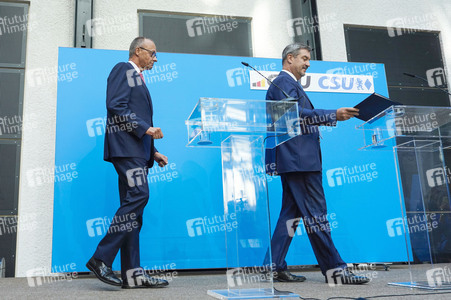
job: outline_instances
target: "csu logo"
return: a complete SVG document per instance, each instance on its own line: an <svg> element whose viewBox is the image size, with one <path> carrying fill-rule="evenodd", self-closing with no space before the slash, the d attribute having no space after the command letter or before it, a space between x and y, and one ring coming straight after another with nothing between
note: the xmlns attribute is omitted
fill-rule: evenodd
<svg viewBox="0 0 451 300"><path fill-rule="evenodd" d="M188 229L188 234L190 237L201 236L203 233L203 219L201 218L195 218L186 221L187 231Z"/></svg>
<svg viewBox="0 0 451 300"><path fill-rule="evenodd" d="M234 69L230 69L226 71L226 74L229 87L241 86L242 85L246 82L246 78L244 69L242 68L236 68Z"/></svg>
<svg viewBox="0 0 451 300"><path fill-rule="evenodd" d="M147 181L147 169L146 167L144 168L137 168L131 169L126 171L126 175L128 183L129 186L132 187L144 185Z"/></svg>
<svg viewBox="0 0 451 300"><path fill-rule="evenodd" d="M331 187L340 186L344 184L344 173L343 168L334 168L336 169L331 169L326 172L327 182L328 180L328 185Z"/></svg>
<svg viewBox="0 0 451 300"><path fill-rule="evenodd" d="M403 219L401 218L396 218L388 220L387 221L386 223L388 234L390 237L401 236L403 233Z"/></svg>

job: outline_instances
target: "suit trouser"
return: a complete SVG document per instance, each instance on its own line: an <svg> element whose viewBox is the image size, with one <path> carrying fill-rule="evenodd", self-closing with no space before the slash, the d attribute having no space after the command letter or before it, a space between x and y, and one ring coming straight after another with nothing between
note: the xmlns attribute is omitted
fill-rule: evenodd
<svg viewBox="0 0 451 300"><path fill-rule="evenodd" d="M140 267L139 237L143 221L143 212L149 198L149 189L147 179L147 160L140 158L113 158L112 162L119 176L119 184L120 206L115 215L105 237L101 240L93 257L104 262L107 266L111 266L120 248L121 251L121 271L122 279L126 280L126 272L128 270Z"/></svg>
<svg viewBox="0 0 451 300"><path fill-rule="evenodd" d="M271 245L272 260L275 265L276 270L287 270L287 264L285 260L292 239L293 233L292 228L290 236L290 227L293 223L293 219L302 217L308 237L312 246L315 255L323 274L326 274L327 270L346 266L346 264L341 258L333 243L330 231L330 225L327 219L327 209L326 202L322 185L322 172L297 172L280 174L283 188L282 206L279 218L272 238Z"/></svg>

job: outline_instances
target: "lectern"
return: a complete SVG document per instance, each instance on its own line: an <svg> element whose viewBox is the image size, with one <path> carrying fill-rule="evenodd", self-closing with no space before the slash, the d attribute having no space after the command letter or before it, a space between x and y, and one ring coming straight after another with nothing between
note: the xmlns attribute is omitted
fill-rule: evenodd
<svg viewBox="0 0 451 300"><path fill-rule="evenodd" d="M428 107L395 105L386 109L366 122L356 127L363 130L364 136L364 146L361 150L386 150L393 151L395 162L401 208L401 218L387 220L387 228L389 236L404 235L405 240L410 273L405 282L389 283L395 285L428 289L451 289L451 265L448 251L448 257L444 256L444 243L449 243L445 234L449 231L449 221L451 217L449 184L451 177L450 169L451 155L451 107ZM446 230L438 230L439 226Z"/></svg>
<svg viewBox="0 0 451 300"><path fill-rule="evenodd" d="M227 269L227 289L219 290L209 290L208 294L219 299L251 299L300 297L290 292L279 292L273 288L273 274L270 244L271 236L266 175L266 168L264 158L266 148L273 148L300 134L298 102L201 98L186 122L188 130L188 147L220 147L222 159L223 195L225 227L232 230L225 230L225 237ZM226 224L233 220L234 224Z"/></svg>

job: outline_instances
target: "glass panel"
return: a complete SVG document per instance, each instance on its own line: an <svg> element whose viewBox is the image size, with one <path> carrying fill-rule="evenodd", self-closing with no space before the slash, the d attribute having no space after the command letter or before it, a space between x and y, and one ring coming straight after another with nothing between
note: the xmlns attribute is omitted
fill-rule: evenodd
<svg viewBox="0 0 451 300"><path fill-rule="evenodd" d="M271 235L265 164L265 139L270 136L274 146L300 134L300 126L297 102L223 99L201 98L186 122L188 128L189 146L206 147L214 147L221 146L222 158L224 217L227 263L227 289L217 290L209 290L208 294L219 299L299 298L299 296L289 292L278 292L273 287L273 270L270 245Z"/></svg>
<svg viewBox="0 0 451 300"><path fill-rule="evenodd" d="M449 236L450 204L450 195L449 186L451 175L445 163L443 149L440 140L434 141L417 141L413 140L396 148L398 167L398 182L401 189L400 194L401 207L406 207L402 222L404 227L404 233L406 237L407 251L412 254L409 262L410 274L410 282L393 283L397 285L407 285L430 289L446 289L451 288L451 265L450 260L451 252L445 245L449 243L448 234ZM393 232L400 227L393 222Z"/></svg>
<svg viewBox="0 0 451 300"><path fill-rule="evenodd" d="M406 243L406 249L409 259L409 272L404 281L389 284L429 289L451 289L451 253L450 249L451 199L449 186L451 179L451 172L448 166L451 148L450 114L451 108L443 107L392 106L356 128L363 129L365 146L361 149L368 149L385 150L394 149L401 210L402 217L387 220L387 228L391 237L404 236Z"/></svg>
<svg viewBox="0 0 451 300"><path fill-rule="evenodd" d="M265 138L265 148L272 148L300 134L300 124L298 115L298 107L296 102L278 101L246 100L206 98L201 98L186 122L188 129L188 146L217 147L221 147L221 142L228 138L232 132L235 135L253 135L257 133Z"/></svg>
<svg viewBox="0 0 451 300"><path fill-rule="evenodd" d="M416 139L435 139L441 137L451 137L451 108L447 107L402 106L392 106L356 128L363 130L365 146L361 149L384 148L391 150L394 146Z"/></svg>
<svg viewBox="0 0 451 300"><path fill-rule="evenodd" d="M232 135L222 143L222 161L224 205L225 215L235 215L235 229L227 233L226 237L227 259L227 280L229 289L246 288L267 288L272 289L272 273L270 259L264 264L265 256L270 250L270 233L266 178L264 163L263 138L256 136L236 136Z"/></svg>

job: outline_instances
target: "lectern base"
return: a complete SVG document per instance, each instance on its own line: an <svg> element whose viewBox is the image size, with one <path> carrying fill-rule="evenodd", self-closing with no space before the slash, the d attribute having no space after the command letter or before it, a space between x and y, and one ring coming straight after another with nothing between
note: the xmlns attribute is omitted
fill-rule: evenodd
<svg viewBox="0 0 451 300"><path fill-rule="evenodd" d="M441 285L434 285L436 286L429 285L428 281L418 281L416 282L402 282L388 283L389 285L406 287L423 289L434 290L451 290L451 283L444 283Z"/></svg>
<svg viewBox="0 0 451 300"><path fill-rule="evenodd" d="M208 290L207 294L217 299L225 300L238 299L266 299L295 298L299 298L300 296L296 294L289 292L284 292L271 289L260 289L254 288L256 289L240 289Z"/></svg>

